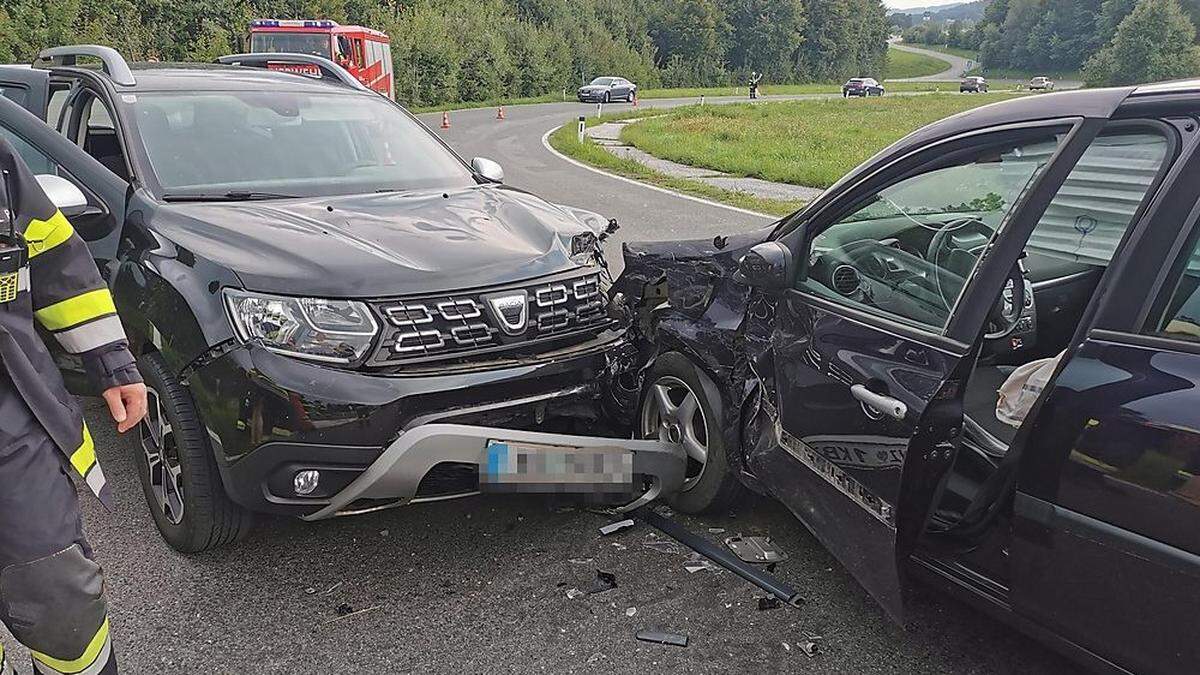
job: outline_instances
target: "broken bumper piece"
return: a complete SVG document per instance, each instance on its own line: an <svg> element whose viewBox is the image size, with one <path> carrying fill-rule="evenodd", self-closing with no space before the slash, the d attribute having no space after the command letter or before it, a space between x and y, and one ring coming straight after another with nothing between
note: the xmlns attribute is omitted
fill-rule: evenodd
<svg viewBox="0 0 1200 675"><path fill-rule="evenodd" d="M480 488L485 491L582 493L628 493L634 501L625 508L639 507L660 495L677 491L683 484L687 458L681 445L655 440L633 440L502 429L454 424L426 424L403 432L371 465L317 512L302 517L310 521L404 505L413 501L423 478L436 466L443 463L475 465L480 469Z"/></svg>

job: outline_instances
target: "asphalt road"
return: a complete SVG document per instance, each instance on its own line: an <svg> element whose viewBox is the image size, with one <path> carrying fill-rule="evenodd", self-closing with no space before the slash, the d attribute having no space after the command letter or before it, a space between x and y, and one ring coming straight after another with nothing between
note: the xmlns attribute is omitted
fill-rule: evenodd
<svg viewBox="0 0 1200 675"><path fill-rule="evenodd" d="M119 502L114 513L106 513L92 498L83 499L86 529L107 572L112 625L124 673L590 672L1008 673L1062 673L1072 666L1033 641L949 598L927 590L915 593L908 629L894 627L841 566L780 505L750 498L725 515L682 520L699 533L718 526L730 534L770 534L791 556L777 571L808 599L802 608L757 609L758 590L729 573L685 572L686 552L659 552L643 545L658 539L644 526L602 538L596 529L609 518L536 498L471 498L313 524L283 519L264 519L246 541L225 550L183 557L162 544L146 511L134 466L135 439L115 436L95 400L87 413L101 459ZM599 175L557 159L540 145L546 130L590 108L567 104L508 108L508 121L494 121L494 109L454 113L447 140L465 156L484 155L503 161L510 182L555 200L619 217L625 239L710 236L760 225L766 221L716 206L708 206ZM634 632L654 627L689 635L687 649L637 643ZM598 568L616 574L618 588L570 600L568 590L588 588ZM796 646L805 633L823 636L818 656L806 657Z"/></svg>
<svg viewBox="0 0 1200 675"><path fill-rule="evenodd" d="M903 51L922 55L941 60L947 63L947 68L943 71L932 75L910 78L904 78L895 81L930 81L955 80L975 66L975 62L955 55L911 46L894 41L889 44L893 48Z"/></svg>

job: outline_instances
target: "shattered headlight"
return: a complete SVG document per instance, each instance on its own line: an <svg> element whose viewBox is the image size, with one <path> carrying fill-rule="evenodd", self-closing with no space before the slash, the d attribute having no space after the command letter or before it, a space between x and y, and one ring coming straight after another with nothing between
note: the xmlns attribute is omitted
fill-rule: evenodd
<svg viewBox="0 0 1200 675"><path fill-rule="evenodd" d="M378 330L378 326L366 305L358 301L287 297L226 289L225 298L235 330L242 341L259 341L267 348L273 351L302 358L333 363L349 363L359 360L367 353Z"/></svg>

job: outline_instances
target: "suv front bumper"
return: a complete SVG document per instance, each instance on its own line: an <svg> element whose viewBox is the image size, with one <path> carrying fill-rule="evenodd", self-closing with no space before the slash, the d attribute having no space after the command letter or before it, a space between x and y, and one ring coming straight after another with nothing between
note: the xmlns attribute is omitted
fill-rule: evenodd
<svg viewBox="0 0 1200 675"><path fill-rule="evenodd" d="M639 498L633 503L645 503L659 494L677 491L683 484L687 459L682 445L653 440L617 439L450 424L426 424L405 432L383 451L379 458L319 510L303 517L307 520L318 520L338 515L347 515L408 504L416 498L421 481L436 465L447 462L480 466L490 441L533 444L575 449L620 448L631 452L634 479L649 479L653 484L645 493L632 495ZM535 485L527 491L543 491ZM578 492L592 492L581 488Z"/></svg>

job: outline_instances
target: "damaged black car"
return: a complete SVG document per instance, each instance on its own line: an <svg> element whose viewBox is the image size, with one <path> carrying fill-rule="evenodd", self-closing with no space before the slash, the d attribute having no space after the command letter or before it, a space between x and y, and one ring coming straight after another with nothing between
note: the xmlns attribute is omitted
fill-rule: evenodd
<svg viewBox="0 0 1200 675"><path fill-rule="evenodd" d="M636 364L621 312L609 305L610 279L599 243L614 224L503 185L501 167L485 158L465 162L400 106L367 90L338 66L320 57L281 54L224 56L221 64L129 63L109 47L79 46L47 49L31 67L0 67L0 133L11 139L88 245L111 289L149 390L150 408L136 460L149 508L164 539L178 550L192 552L226 544L245 534L253 511L319 519L495 490L599 494L606 503L642 503L682 483L682 452L678 444L584 435L604 420L625 418L607 383ZM271 69L278 62L300 62L325 74L319 79ZM60 354L67 376L81 368Z"/></svg>
<svg viewBox="0 0 1200 675"><path fill-rule="evenodd" d="M616 290L634 307L642 365L635 385L641 436L681 442L690 458L676 506L689 512L720 508L746 488L782 501L847 568L892 618L902 620L907 581L921 579L961 596L1098 670L1162 673L1195 672L1200 660L1193 615L1200 602L1200 412L1200 182L1200 81L1027 97L976 109L921 129L869 160L804 209L765 230L711 241L629 244Z"/></svg>

